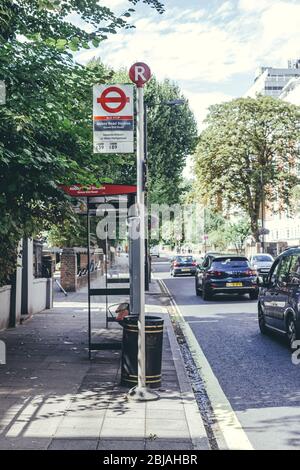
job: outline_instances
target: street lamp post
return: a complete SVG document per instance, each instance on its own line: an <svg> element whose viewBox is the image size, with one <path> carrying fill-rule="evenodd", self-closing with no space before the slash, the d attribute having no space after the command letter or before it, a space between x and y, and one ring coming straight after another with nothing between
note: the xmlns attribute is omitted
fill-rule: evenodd
<svg viewBox="0 0 300 470"><path fill-rule="evenodd" d="M145 204L147 215L147 222L148 222L148 168L148 142L147 138L148 134L147 129L147 122L148 106L146 101L144 101L144 180L145 200ZM149 283L151 280L151 264L149 250L148 223L146 225L145 248L145 290L149 290ZM185 101L182 99L175 99L154 103L154 106L165 106L174 107L184 105Z"/></svg>
<svg viewBox="0 0 300 470"><path fill-rule="evenodd" d="M265 200L264 187L263 170L260 170L260 174L261 192L261 248L262 252L264 252L265 246L265 232L264 234L265 228Z"/></svg>

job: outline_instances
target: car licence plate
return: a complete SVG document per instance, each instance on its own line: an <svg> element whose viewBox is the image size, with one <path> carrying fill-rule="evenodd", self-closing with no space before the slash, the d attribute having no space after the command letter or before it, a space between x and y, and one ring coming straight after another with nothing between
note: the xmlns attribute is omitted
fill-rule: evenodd
<svg viewBox="0 0 300 470"><path fill-rule="evenodd" d="M182 268L183 273L184 272L186 272L190 271L190 268Z"/></svg>
<svg viewBox="0 0 300 470"><path fill-rule="evenodd" d="M243 283L241 282L228 282L230 283L226 283L226 287L242 287L243 285Z"/></svg>

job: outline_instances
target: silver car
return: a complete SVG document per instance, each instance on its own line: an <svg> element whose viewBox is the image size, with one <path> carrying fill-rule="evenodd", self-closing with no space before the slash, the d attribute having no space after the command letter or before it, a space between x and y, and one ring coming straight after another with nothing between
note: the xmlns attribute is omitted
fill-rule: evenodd
<svg viewBox="0 0 300 470"><path fill-rule="evenodd" d="M263 276L268 274L273 263L274 259L270 254L266 253L260 253L250 256L249 259L250 263L253 268L257 271L258 275L262 275Z"/></svg>

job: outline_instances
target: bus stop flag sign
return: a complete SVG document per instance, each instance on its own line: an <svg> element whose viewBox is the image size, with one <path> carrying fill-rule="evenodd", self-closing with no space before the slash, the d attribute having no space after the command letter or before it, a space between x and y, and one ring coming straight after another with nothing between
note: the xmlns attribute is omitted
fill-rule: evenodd
<svg viewBox="0 0 300 470"><path fill-rule="evenodd" d="M134 149L133 121L133 85L109 85L94 85L93 90L93 141L94 153L133 153Z"/></svg>

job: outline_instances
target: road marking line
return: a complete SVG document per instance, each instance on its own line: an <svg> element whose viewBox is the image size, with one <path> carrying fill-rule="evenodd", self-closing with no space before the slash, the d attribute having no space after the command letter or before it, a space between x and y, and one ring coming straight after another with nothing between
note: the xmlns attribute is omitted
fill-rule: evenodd
<svg viewBox="0 0 300 470"><path fill-rule="evenodd" d="M159 282L163 289L170 297L171 303L177 315L177 319L179 322L186 338L193 358L201 376L205 383L205 387L213 409L218 425L229 450L253 450L253 447L249 440L227 398L222 389L219 382L214 373L191 328L186 321L167 286L164 281L160 279ZM216 436L220 450L222 447L222 443L219 443L218 436Z"/></svg>

